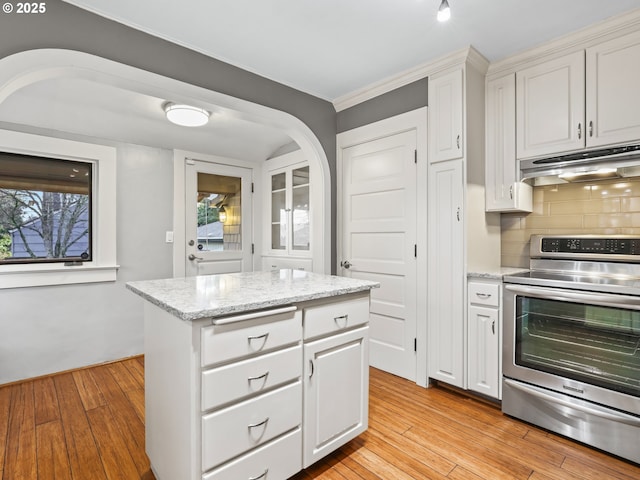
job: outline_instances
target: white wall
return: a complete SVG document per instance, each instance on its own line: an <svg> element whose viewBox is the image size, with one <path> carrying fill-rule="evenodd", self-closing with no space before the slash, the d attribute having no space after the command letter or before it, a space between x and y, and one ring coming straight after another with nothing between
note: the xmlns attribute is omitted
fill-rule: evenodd
<svg viewBox="0 0 640 480"><path fill-rule="evenodd" d="M118 150L117 171L117 260L120 267L116 283L104 283L0 290L0 384L85 366L143 353L143 301L125 288L126 281L172 277L172 245L165 243L165 231L172 230L173 180L173 151L130 145L116 145Z"/></svg>

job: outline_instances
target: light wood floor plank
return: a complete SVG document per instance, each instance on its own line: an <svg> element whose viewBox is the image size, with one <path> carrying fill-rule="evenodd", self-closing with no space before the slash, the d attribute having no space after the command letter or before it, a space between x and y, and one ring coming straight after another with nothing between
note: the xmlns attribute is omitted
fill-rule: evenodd
<svg viewBox="0 0 640 480"><path fill-rule="evenodd" d="M53 377L59 402L65 442L68 453L73 479L107 480L96 442L94 437L72 374L68 373Z"/></svg>
<svg viewBox="0 0 640 480"><path fill-rule="evenodd" d="M34 381L35 421L36 425L38 425L52 421L59 420L60 416L57 396L54 383L52 377L46 377Z"/></svg>
<svg viewBox="0 0 640 480"><path fill-rule="evenodd" d="M72 372L72 375L83 405L84 409L88 411L98 407L106 405L106 401L89 368L76 371Z"/></svg>
<svg viewBox="0 0 640 480"><path fill-rule="evenodd" d="M37 455L37 475L39 479L62 480L71 480L71 469L66 444L64 440L64 432L60 421L56 420L46 423L36 426Z"/></svg>
<svg viewBox="0 0 640 480"><path fill-rule="evenodd" d="M12 389L9 418L9 425L7 437L7 448L3 476L13 480L32 480L37 477L36 468L36 449L33 382L18 385Z"/></svg>
<svg viewBox="0 0 640 480"><path fill-rule="evenodd" d="M135 464L129 453L129 449L123 440L119 431L116 420L107 405L90 410L87 414L93 434L100 453L100 457L108 480L128 480L140 478Z"/></svg>

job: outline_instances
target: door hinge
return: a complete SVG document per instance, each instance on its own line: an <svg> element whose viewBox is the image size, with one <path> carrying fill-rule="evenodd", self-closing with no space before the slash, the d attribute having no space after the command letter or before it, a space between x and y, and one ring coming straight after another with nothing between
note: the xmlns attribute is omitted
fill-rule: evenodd
<svg viewBox="0 0 640 480"><path fill-rule="evenodd" d="M414 257L417 258L417 244L414 244Z"/></svg>
<svg viewBox="0 0 640 480"><path fill-rule="evenodd" d="M251 247L251 254L254 254L255 252L255 246L252 242Z"/></svg>
<svg viewBox="0 0 640 480"><path fill-rule="evenodd" d="M251 193L254 193L254 184L252 181L251 186Z"/></svg>
<svg viewBox="0 0 640 480"><path fill-rule="evenodd" d="M414 150L414 163L418 164L417 163L417 150L418 149Z"/></svg>
<svg viewBox="0 0 640 480"><path fill-rule="evenodd" d="M417 352L417 338L414 338L414 352Z"/></svg>

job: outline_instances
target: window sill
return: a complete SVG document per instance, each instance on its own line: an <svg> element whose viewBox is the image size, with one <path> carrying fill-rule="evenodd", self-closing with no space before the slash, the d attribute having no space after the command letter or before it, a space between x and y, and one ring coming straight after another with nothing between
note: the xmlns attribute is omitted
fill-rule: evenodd
<svg viewBox="0 0 640 480"><path fill-rule="evenodd" d="M78 284L104 282L112 282L116 280L118 265L102 266L62 266L56 263L55 265L39 266L33 268L25 269L23 264L21 269L12 268L8 266L4 267L0 267L0 289L20 288L41 286Z"/></svg>

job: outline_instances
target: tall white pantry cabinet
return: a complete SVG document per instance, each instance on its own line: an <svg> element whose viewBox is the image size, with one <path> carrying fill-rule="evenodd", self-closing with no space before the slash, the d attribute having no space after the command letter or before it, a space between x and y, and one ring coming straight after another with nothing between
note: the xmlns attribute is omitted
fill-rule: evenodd
<svg viewBox="0 0 640 480"><path fill-rule="evenodd" d="M428 352L427 369L429 379L442 381L461 388L467 388L467 373L468 345L477 339L467 337L467 271L497 270L500 265L500 214L485 212L484 167L484 105L485 85L484 76L489 63L471 47L464 55L429 77L429 159L428 182L428 289Z"/></svg>

